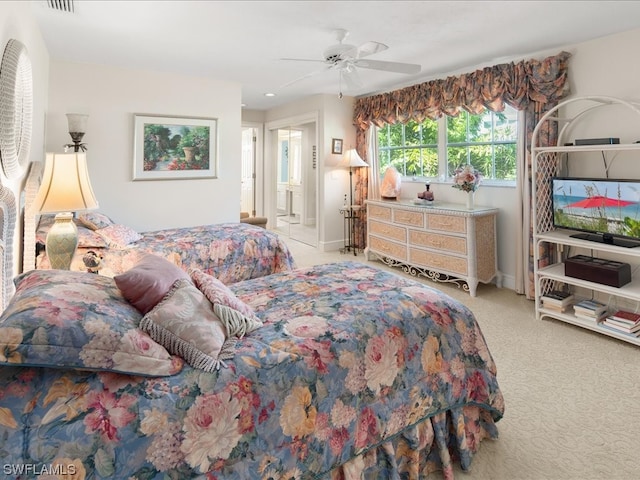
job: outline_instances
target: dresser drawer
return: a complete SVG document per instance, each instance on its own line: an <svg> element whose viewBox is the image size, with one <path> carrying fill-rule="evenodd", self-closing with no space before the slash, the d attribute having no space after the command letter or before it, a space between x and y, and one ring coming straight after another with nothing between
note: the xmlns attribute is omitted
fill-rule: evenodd
<svg viewBox="0 0 640 480"><path fill-rule="evenodd" d="M449 255L436 253L414 248L411 248L409 254L409 262L413 264L421 266L442 272L449 272L462 275L467 275L468 273L467 259Z"/></svg>
<svg viewBox="0 0 640 480"><path fill-rule="evenodd" d="M424 213L420 212L401 210L396 209L393 213L393 222L399 224L406 225L423 228L424 226Z"/></svg>
<svg viewBox="0 0 640 480"><path fill-rule="evenodd" d="M409 243L413 245L431 248L464 255L467 255L467 243L466 238L421 231L411 230L409 232Z"/></svg>
<svg viewBox="0 0 640 480"><path fill-rule="evenodd" d="M427 214L427 228L431 230L435 230L458 233L466 233L466 221L465 217L434 214Z"/></svg>
<svg viewBox="0 0 640 480"><path fill-rule="evenodd" d="M407 240L407 228L379 222L373 220L369 220L369 227L370 233L378 235L405 243Z"/></svg>
<svg viewBox="0 0 640 480"><path fill-rule="evenodd" d="M399 260L406 261L407 259L407 246L388 241L374 236L369 236L369 243L368 248L373 251Z"/></svg>
<svg viewBox="0 0 640 480"><path fill-rule="evenodd" d="M392 217L392 210L388 207L384 207L376 205L368 205L368 218L375 218L383 220L391 221Z"/></svg>

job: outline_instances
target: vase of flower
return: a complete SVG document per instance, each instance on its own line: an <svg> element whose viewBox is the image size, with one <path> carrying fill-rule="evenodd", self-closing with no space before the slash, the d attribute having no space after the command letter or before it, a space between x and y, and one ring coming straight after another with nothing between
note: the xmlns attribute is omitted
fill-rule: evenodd
<svg viewBox="0 0 640 480"><path fill-rule="evenodd" d="M469 210L473 210L474 206L474 191L470 191L467 193L466 204L466 208Z"/></svg>
<svg viewBox="0 0 640 480"><path fill-rule="evenodd" d="M480 183L482 176L480 172L470 165L465 165L457 168L454 172L452 187L467 193L466 204L467 209L474 209L474 194Z"/></svg>

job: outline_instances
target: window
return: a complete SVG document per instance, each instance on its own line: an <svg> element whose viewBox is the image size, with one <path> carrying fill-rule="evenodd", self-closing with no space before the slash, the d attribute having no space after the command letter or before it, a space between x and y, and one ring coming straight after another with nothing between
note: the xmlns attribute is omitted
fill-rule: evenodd
<svg viewBox="0 0 640 480"><path fill-rule="evenodd" d="M443 177L450 178L454 170L461 165L470 164L482 172L485 180L499 180L514 181L516 177L517 110L507 105L502 113L487 111L476 116L463 110L457 117L444 117L438 120L428 119L421 123L411 121L406 124L386 125L378 129L378 143L381 175L391 164L404 176L434 178Z"/></svg>
<svg viewBox="0 0 640 480"><path fill-rule="evenodd" d="M428 119L421 123L411 121L405 124L386 125L378 130L378 141L381 172L391 165L395 167L403 176L438 177L438 122Z"/></svg>
<svg viewBox="0 0 640 480"><path fill-rule="evenodd" d="M481 172L486 179L503 180L516 180L517 111L508 105L503 112L498 113L487 111L479 115L474 115L464 111L456 117L447 117L447 176L451 176L456 168L462 165L469 164Z"/></svg>

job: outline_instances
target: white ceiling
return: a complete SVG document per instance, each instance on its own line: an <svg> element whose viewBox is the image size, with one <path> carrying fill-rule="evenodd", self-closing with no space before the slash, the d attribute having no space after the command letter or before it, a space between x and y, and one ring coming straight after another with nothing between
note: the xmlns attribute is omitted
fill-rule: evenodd
<svg viewBox="0 0 640 480"><path fill-rule="evenodd" d="M52 59L172 72L239 82L242 86L242 100L249 109L264 110L313 94L339 94L340 88L338 71L324 71L283 88L285 84L305 75L326 68L322 63L285 61L281 58L322 59L323 50L336 43L335 30L341 28L350 31L345 43L358 45L367 41L378 41L390 47L368 58L421 64L422 70L417 76L360 69L358 73L364 86L357 90L342 89L345 95L357 96L385 91L512 60L530 59L533 54L640 27L640 1L206 1L166 0L121 1L75 0L73 13L54 11L45 0L31 3ZM265 92L277 93L275 98L264 97Z"/></svg>

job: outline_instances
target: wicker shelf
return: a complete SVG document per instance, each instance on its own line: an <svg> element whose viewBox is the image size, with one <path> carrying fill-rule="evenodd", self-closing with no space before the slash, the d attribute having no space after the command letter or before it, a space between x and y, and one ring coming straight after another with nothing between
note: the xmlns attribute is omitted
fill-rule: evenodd
<svg viewBox="0 0 640 480"><path fill-rule="evenodd" d="M618 288L565 275L564 263L560 262L567 246L590 252L592 256L611 255L632 264L632 274L635 269L633 263L640 264L640 248L628 248L573 238L571 232L554 228L552 203L551 178L560 174L562 160L567 153L579 158L582 153L601 152L603 156L614 155L624 151L640 151L640 143L607 144L595 145L565 145L564 134L588 112L611 105L621 105L628 108L637 114L640 122L640 108L638 104L611 97L579 97L561 103L544 115L534 130L532 142L532 196L534 200L533 211L535 302L536 319L546 317L562 321L640 346L640 338L635 337L604 328L595 321L586 320L575 316L571 311L561 312L543 307L541 297L559 284L563 284L572 290L579 289L590 292L592 296L603 296L633 303L636 308L640 308L640 277L632 276L632 282ZM559 134L558 141L559 146L537 146L538 134L546 122L556 122ZM542 244L549 244L555 251L558 263L547 266L540 267L540 253ZM557 116L558 110L574 102L583 102L584 109L572 118L562 118Z"/></svg>

